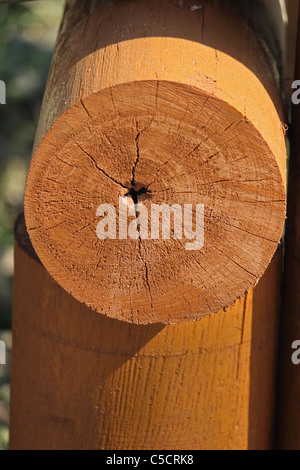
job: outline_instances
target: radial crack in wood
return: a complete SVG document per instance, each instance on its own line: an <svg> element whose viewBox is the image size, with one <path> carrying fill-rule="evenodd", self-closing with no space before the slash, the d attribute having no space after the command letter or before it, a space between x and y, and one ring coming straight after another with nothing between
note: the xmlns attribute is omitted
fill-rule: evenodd
<svg viewBox="0 0 300 470"><path fill-rule="evenodd" d="M285 145L281 122L282 116L280 96L264 53L254 35L249 39L249 29L241 19L214 2L204 1L200 12L180 7L179 2L173 1L86 2L84 8L78 0L68 1L47 86L25 193L25 212L27 228L34 247L46 269L65 290L98 312L121 320L143 324L156 322L171 323L200 319L232 304L257 282L267 267L281 238L285 217ZM186 249L190 241L184 229L181 239L175 227L175 214L171 216L170 238L152 238L150 214L154 205L182 208L182 214L191 219L194 235L204 229L204 246L197 250ZM97 239L97 226L106 214L96 216L98 207L107 204L114 206L116 215L116 238ZM121 205L131 201L134 209L127 222L135 238L121 236ZM142 237L138 203L148 210L149 238ZM197 220L197 209L204 205L204 222Z"/></svg>

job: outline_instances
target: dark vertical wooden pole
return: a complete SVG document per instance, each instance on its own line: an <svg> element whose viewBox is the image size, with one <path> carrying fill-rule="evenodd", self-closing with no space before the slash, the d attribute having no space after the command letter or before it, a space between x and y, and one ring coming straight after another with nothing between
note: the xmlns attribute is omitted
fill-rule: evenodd
<svg viewBox="0 0 300 470"><path fill-rule="evenodd" d="M281 331L280 370L279 407L278 432L278 448L285 449L300 450L300 366L293 364L291 357L293 352L292 345L295 340L300 340L300 105L294 105L293 109L291 133L291 153L289 175L288 208L288 213L286 231L286 248L284 282L284 304ZM300 15L299 13L295 75L295 79L300 79Z"/></svg>

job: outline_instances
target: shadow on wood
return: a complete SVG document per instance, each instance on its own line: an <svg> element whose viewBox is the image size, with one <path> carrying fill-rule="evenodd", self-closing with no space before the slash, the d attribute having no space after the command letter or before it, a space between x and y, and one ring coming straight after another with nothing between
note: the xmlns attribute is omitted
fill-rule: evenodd
<svg viewBox="0 0 300 470"><path fill-rule="evenodd" d="M281 265L281 250L276 256L258 286L228 309L201 321L171 326L154 325L136 326L107 318L92 311L65 292L49 275L33 254L22 217L16 224L16 265L14 291L12 374L11 379L11 449L18 449L210 449L270 449L273 441L276 346Z"/></svg>

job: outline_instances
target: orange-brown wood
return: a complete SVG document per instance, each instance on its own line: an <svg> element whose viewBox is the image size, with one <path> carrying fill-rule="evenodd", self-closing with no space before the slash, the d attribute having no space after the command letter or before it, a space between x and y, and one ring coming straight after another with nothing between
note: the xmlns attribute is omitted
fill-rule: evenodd
<svg viewBox="0 0 300 470"><path fill-rule="evenodd" d="M293 91L291 86L294 79L295 71L295 60L297 37L298 16L299 12L299 0L287 0L286 4L287 8L288 19L288 23L286 26L286 33L284 54L285 70L285 81L287 98L290 100L290 96Z"/></svg>
<svg viewBox="0 0 300 470"><path fill-rule="evenodd" d="M204 1L199 4L172 0L95 2L91 0L68 0L47 87L25 192L25 216L30 237L37 253L49 273L67 292L96 311L111 317L138 324L162 322L168 324L202 318L232 304L257 282L267 267L281 238L285 214L285 148L280 95L268 56L259 38L236 13L216 2ZM95 234L99 219L95 213L99 204L110 203L118 210L119 197L143 188L148 192L147 208L152 204L204 204L204 249L189 252L185 248L186 240L130 240L99 240Z"/></svg>
<svg viewBox="0 0 300 470"><path fill-rule="evenodd" d="M156 325L133 325L97 314L65 292L51 277L39 261L30 244L23 220L19 218L16 229L11 388L11 433L10 448L15 449L207 449L271 449L273 442L277 335L282 255L279 250L267 271L256 287L227 310L199 321L170 326Z"/></svg>

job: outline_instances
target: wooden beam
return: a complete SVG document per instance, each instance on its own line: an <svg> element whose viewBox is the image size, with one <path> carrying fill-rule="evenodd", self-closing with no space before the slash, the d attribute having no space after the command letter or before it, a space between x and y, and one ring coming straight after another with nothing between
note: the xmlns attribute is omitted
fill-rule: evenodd
<svg viewBox="0 0 300 470"><path fill-rule="evenodd" d="M21 216L16 225L12 366L11 375L11 427L10 446L12 450L28 449L93 449L119 450L166 449L171 450L208 449L272 449L274 433L274 414L278 321L280 297L282 250L278 251L264 276L254 289L228 309L200 321L168 326L160 324L143 326L129 324L97 314L65 292L51 277L39 261L30 243L23 219Z"/></svg>
<svg viewBox="0 0 300 470"><path fill-rule="evenodd" d="M170 0L107 2L68 0L47 87L25 192L25 213L28 230L35 249L49 273L67 292L99 313L137 324L161 322L167 324L206 317L232 304L256 283L265 271L281 238L285 217L285 186L286 158L281 97L269 60L257 34L229 8L205 0L201 5ZM178 239L171 233L170 238L162 240L142 239L141 230L135 229L136 239L119 239L119 199L127 194L138 198L137 192L148 195L144 205L149 211L154 204L189 205L189 215L196 211L196 205L204 205L204 221L192 222L193 231L204 229L204 248L194 251L187 251L188 236ZM98 240L95 232L100 219L96 212L100 204L111 204L117 211L117 239ZM131 222L137 225L135 213Z"/></svg>

